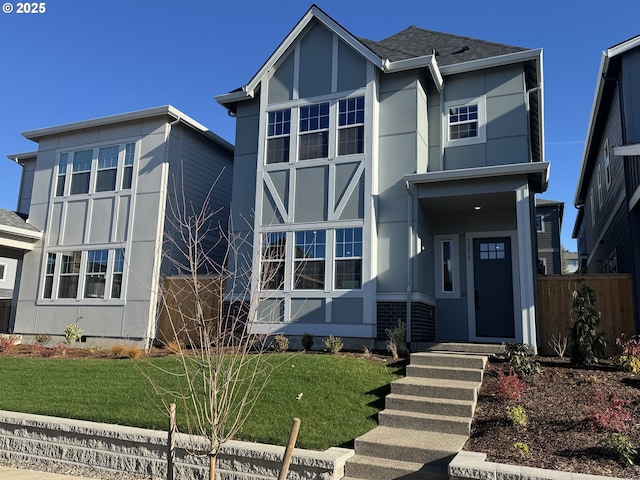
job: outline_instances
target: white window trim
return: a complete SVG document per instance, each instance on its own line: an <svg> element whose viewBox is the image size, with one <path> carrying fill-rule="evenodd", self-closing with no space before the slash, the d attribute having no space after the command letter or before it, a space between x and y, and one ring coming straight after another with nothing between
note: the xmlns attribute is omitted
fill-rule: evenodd
<svg viewBox="0 0 640 480"><path fill-rule="evenodd" d="M486 143L486 97L483 95L479 97L449 101L444 103L443 119L442 124L443 125L444 143L445 147L450 147ZM478 135L474 137L453 140L449 138L450 134L449 115L449 108L466 106L476 104L478 107Z"/></svg>
<svg viewBox="0 0 640 480"><path fill-rule="evenodd" d="M596 176L597 184L598 204L598 208L601 209L602 207L603 202L602 183L602 170L601 165L598 165L597 170Z"/></svg>
<svg viewBox="0 0 640 480"><path fill-rule="evenodd" d="M436 298L460 298L460 268L459 245L459 240L458 235L451 234L449 235L438 235L434 236L435 254L435 274ZM442 244L447 241L452 243L452 257L453 287L453 291L444 291L444 277L442 251Z"/></svg>
<svg viewBox="0 0 640 480"><path fill-rule="evenodd" d="M608 191L612 183L611 176L611 161L612 151L610 147L609 141L606 137L603 151L604 155L605 182Z"/></svg>
<svg viewBox="0 0 640 480"><path fill-rule="evenodd" d="M8 264L4 263L0 263L0 272L0 281L5 281L7 277L7 272Z"/></svg>
<svg viewBox="0 0 640 480"><path fill-rule="evenodd" d="M111 298L111 290L113 283L113 271L115 255L116 250L126 248L123 246L118 246L111 244L88 249L86 246L79 246L72 248L51 249L44 252L43 257L42 271L40 276L41 286L39 289L38 304L83 304L90 305L101 304L122 305L126 303L125 298L126 294L128 266L126 249L122 275L121 295L120 298ZM105 276L105 298L84 298L87 270L88 250L108 250L108 257L107 270ZM62 255L80 250L81 254L80 266L77 290L75 298L58 298L58 292L62 261ZM44 298L47 261L49 253L56 253L56 258L54 269L51 294L51 298Z"/></svg>
<svg viewBox="0 0 640 480"><path fill-rule="evenodd" d="M545 233L545 224L544 219L545 215L541 214L536 214L535 219L536 217L536 232L539 233ZM540 218L540 222L541 228L539 231L537 228L537 219Z"/></svg>

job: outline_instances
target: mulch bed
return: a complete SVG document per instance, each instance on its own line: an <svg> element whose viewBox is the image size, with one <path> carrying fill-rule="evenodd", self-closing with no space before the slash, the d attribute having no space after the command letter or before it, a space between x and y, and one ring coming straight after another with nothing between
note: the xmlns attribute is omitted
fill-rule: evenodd
<svg viewBox="0 0 640 480"><path fill-rule="evenodd" d="M593 423L597 415L606 423L613 423L617 414L612 408L615 403L621 405L618 418L625 418L622 433L628 436L636 447L640 446L640 375L617 370L607 361L591 368L572 368L567 359L553 358L538 358L544 369L543 374L534 374L522 377L527 386L520 400L504 400L498 392L498 371L508 372L508 364L493 361L489 364L485 375L473 421L471 437L465 446L464 450L487 453L487 461L581 473L636 479L640 479L640 468L636 466L625 466L603 446L603 440L612 431ZM506 416L507 406L523 405L529 419L526 427L515 426ZM513 445L517 442L526 443L531 450L526 459ZM640 463L640 457L636 456L635 463Z"/></svg>

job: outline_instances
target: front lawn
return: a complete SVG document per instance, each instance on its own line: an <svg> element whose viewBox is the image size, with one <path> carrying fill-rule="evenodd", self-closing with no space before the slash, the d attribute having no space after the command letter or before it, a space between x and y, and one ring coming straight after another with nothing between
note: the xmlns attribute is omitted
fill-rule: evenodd
<svg viewBox="0 0 640 480"><path fill-rule="evenodd" d="M323 450L332 446L348 445L356 437L375 427L377 412L383 407L384 397L389 391L389 383L400 376L400 367L356 357L315 354L270 354L269 360L282 365L275 370L256 407L238 439L285 445L293 417L301 418L301 427L296 447ZM150 359L96 359L22 358L0 356L0 409L12 411L46 415L164 430L167 424L166 415L150 384L141 374L139 369L153 371L156 379L159 371L152 364L170 371L178 371L179 367L177 358L173 356ZM184 431L184 421L178 412L179 427Z"/></svg>

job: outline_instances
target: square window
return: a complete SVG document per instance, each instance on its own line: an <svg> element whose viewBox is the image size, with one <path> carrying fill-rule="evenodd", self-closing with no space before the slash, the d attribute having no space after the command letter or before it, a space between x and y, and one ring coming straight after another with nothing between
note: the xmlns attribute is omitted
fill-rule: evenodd
<svg viewBox="0 0 640 480"><path fill-rule="evenodd" d="M474 99L462 100L455 102L446 102L445 107L447 128L448 136L447 141L449 146L482 143L486 141L484 122L484 97Z"/></svg>

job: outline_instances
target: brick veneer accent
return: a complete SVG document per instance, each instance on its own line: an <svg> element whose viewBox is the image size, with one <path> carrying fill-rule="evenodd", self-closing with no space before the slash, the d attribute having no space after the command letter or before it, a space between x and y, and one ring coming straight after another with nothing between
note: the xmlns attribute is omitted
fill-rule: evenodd
<svg viewBox="0 0 640 480"><path fill-rule="evenodd" d="M426 342L435 340L435 307L430 305L419 302L411 302L411 338L413 342ZM406 302L377 302L377 328L376 332L378 340L386 340L387 338L385 331L396 327L399 321L406 324Z"/></svg>

